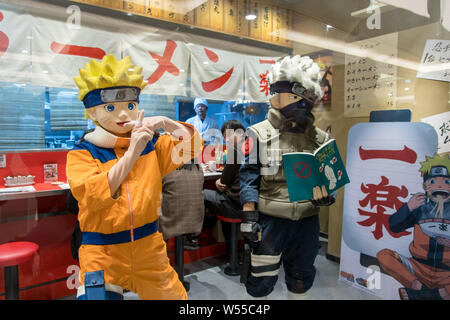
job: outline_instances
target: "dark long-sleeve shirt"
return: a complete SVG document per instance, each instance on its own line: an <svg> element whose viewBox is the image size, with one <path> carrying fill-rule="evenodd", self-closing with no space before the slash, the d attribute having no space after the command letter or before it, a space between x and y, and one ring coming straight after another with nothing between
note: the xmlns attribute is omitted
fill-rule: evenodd
<svg viewBox="0 0 450 320"><path fill-rule="evenodd" d="M241 205L252 202L256 203L258 202L260 181L261 179L260 168L261 170L261 164L258 158L258 152L250 152L249 154L245 154L244 163L240 167L240 195Z"/></svg>
<svg viewBox="0 0 450 320"><path fill-rule="evenodd" d="M233 152L229 152L227 156L234 157L233 161L229 161L225 164L224 169L221 176L221 183L227 186L228 188L225 193L231 200L240 205L241 201L240 200L240 175L239 173L241 165L238 160L238 154L236 148Z"/></svg>

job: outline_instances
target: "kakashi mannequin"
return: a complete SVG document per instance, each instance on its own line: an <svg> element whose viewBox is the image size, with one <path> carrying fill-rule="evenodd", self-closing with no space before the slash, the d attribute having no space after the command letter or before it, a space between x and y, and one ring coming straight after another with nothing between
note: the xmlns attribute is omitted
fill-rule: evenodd
<svg viewBox="0 0 450 320"><path fill-rule="evenodd" d="M80 272L80 286L77 299L122 299L123 288L137 293L141 299L187 299L187 294L176 273L169 263L165 244L156 224L160 203L163 177L201 153L202 141L198 132L190 125L174 121L162 116L144 118L144 110L138 110L139 94L146 84L143 80L142 68L133 65L128 56L119 61L112 55L107 55L100 62L93 60L80 70L80 75L74 78L79 90L79 99L83 101L87 115L96 125L95 131L89 133L68 153L66 171L71 190L79 205L78 219L82 233L82 244L79 250ZM154 134L157 129L163 129L168 135Z"/></svg>
<svg viewBox="0 0 450 320"><path fill-rule="evenodd" d="M314 118L311 112L313 106L322 96L320 85L320 68L308 57L286 57L273 66L268 78L271 92L270 105L267 120L252 126L248 130L248 145L259 146L255 148L247 147L245 162L240 168L241 189L240 194L244 217L241 229L251 248L250 265L244 267L242 282L245 282L248 298L265 298L271 293L278 278L278 272L282 262L284 266L289 299L301 299L312 286L315 275L314 261L318 251L319 225L318 215L319 207L331 205L335 200L333 196L328 195L324 186L316 186L313 190L314 199L293 203L289 202L285 173L279 163L276 172L267 171L267 163L279 161L286 152L313 152L329 139L327 134L313 125ZM251 162L251 158L257 153L257 161ZM277 139L277 147L273 146ZM262 161L265 156L267 161Z"/></svg>

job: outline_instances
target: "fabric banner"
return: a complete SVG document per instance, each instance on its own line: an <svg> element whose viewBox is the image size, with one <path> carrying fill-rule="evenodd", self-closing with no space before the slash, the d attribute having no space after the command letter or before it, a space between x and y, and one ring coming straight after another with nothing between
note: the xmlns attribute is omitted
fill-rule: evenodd
<svg viewBox="0 0 450 320"><path fill-rule="evenodd" d="M269 83L267 77L270 71L271 67L280 57L264 57L246 56L244 61L244 73L245 95L245 100L249 100L253 102L268 102L269 94L270 96Z"/></svg>
<svg viewBox="0 0 450 320"><path fill-rule="evenodd" d="M147 86L143 90L144 93L164 95L171 95L186 96L186 85L189 62L189 52L183 42L169 40L159 41L155 41L149 38L140 39L134 43L129 41L132 37L124 37L123 48L123 56L130 56L135 65L142 66L144 78L147 82Z"/></svg>
<svg viewBox="0 0 450 320"><path fill-rule="evenodd" d="M217 49L206 48L202 46L194 45L188 46L191 53L191 96L220 100L243 100L243 95L244 54L242 55Z"/></svg>
<svg viewBox="0 0 450 320"><path fill-rule="evenodd" d="M425 17L430 18L430 16L428 10L428 0L407 0L409 1L401 0L377 0L380 2L397 7L403 9L408 10L418 15L424 16Z"/></svg>
<svg viewBox="0 0 450 320"><path fill-rule="evenodd" d="M33 17L32 38L32 80L33 84L55 87L76 88L73 78L79 74L79 69L84 68L84 64L93 59L101 60L104 55L109 54L114 54L117 58L121 58L121 35L91 28L81 25L76 28L71 24L59 21L42 18Z"/></svg>
<svg viewBox="0 0 450 320"><path fill-rule="evenodd" d="M1 71L0 76L0 82L30 83L31 57L31 16L17 13L0 8L0 67Z"/></svg>
<svg viewBox="0 0 450 320"><path fill-rule="evenodd" d="M424 194L424 181L420 171L424 161L436 154L438 141L436 131L427 123L396 122L395 123L360 123L351 128L349 132L346 167L351 182L345 186L340 273L340 279L348 282L357 287L370 292L384 299L399 299L399 288L410 287L415 268L422 268L424 263L411 248L421 241L429 242L436 240L437 233L431 233L427 223L431 221L435 230L446 219L435 212L424 213L432 220L427 222L418 214L410 212L410 201L416 194ZM434 198L427 195L427 200L423 202L425 211L434 206ZM441 237L450 237L449 231L442 233ZM429 281L438 283L439 279L429 279ZM442 256L444 252L435 252Z"/></svg>

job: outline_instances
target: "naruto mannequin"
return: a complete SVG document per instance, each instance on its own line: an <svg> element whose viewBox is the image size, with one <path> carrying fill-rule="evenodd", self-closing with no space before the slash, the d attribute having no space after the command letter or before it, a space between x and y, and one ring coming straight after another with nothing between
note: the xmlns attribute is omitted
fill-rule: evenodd
<svg viewBox="0 0 450 320"><path fill-rule="evenodd" d="M82 233L82 244L79 250L80 272L80 285L76 299L86 300L122 299L123 288L137 293L141 299L187 299L187 294L176 273L169 263L165 243L156 225L161 198L162 178L201 152L202 142L198 132L192 126L160 116L144 118L144 111L139 109L139 94L146 84L143 80L142 68L133 65L129 56L119 61L112 55L106 55L101 62L93 60L80 70L80 75L74 78L79 90L79 98L84 104L87 116L95 122L96 128L77 143L67 156L67 175L71 190L79 205L78 219ZM160 128L169 134L159 135L154 132Z"/></svg>

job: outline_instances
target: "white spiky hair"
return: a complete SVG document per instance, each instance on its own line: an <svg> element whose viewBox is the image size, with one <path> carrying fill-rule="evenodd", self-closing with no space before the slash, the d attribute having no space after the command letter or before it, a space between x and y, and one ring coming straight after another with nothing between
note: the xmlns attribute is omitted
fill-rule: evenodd
<svg viewBox="0 0 450 320"><path fill-rule="evenodd" d="M304 86L307 90L311 90L316 94L320 100L323 96L323 93L319 83L321 82L320 67L308 56L303 56L297 55L293 57L287 56L280 61L274 64L268 75L268 82L271 84L281 81L297 82Z"/></svg>

